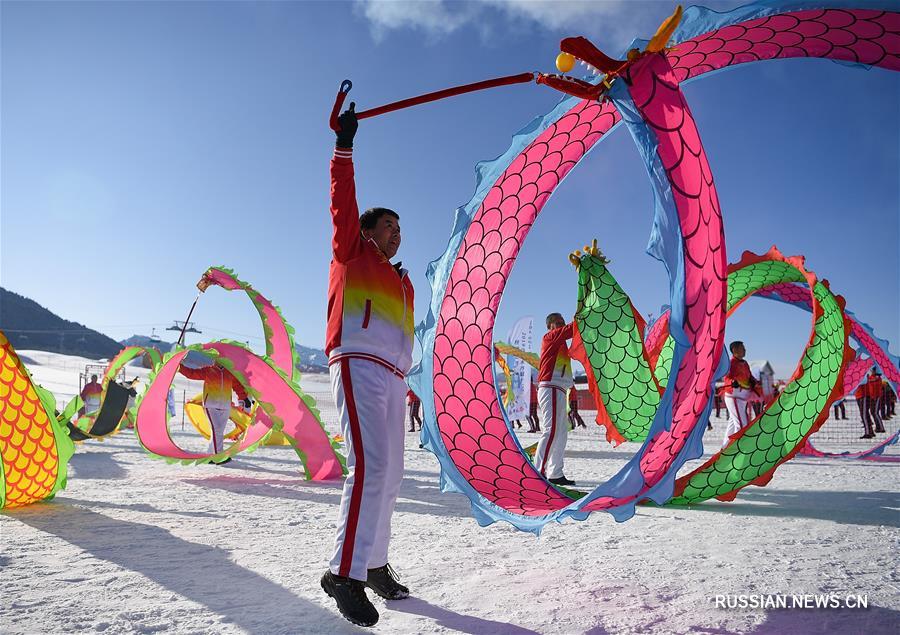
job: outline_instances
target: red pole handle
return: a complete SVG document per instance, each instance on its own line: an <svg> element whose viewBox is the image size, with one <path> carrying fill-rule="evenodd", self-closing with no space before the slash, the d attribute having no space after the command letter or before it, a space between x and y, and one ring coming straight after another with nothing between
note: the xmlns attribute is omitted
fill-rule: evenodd
<svg viewBox="0 0 900 635"><path fill-rule="evenodd" d="M349 79L345 79L341 84L335 100L333 108L331 112L329 123L332 130L336 132L340 131L340 126L338 122L338 117L346 97L352 87L352 83Z"/></svg>
<svg viewBox="0 0 900 635"><path fill-rule="evenodd" d="M357 113L357 120L373 117L390 112L425 103L436 101L444 98L501 86L534 81L536 73L528 72L473 83L449 88L394 102ZM330 128L336 132L340 129L338 118L345 99L352 86L351 80L344 80L341 85L332 110L330 120Z"/></svg>
<svg viewBox="0 0 900 635"><path fill-rule="evenodd" d="M527 72L473 83L449 88L394 102L357 113L357 119L365 119L401 109L425 103L436 101L444 98L501 86L534 81L535 73Z"/></svg>

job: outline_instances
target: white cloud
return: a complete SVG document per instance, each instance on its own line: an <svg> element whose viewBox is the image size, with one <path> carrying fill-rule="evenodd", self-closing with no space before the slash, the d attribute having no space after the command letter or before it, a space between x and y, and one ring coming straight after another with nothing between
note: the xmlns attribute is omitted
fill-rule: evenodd
<svg viewBox="0 0 900 635"><path fill-rule="evenodd" d="M613 54L626 46L636 37L649 38L664 19L670 15L679 0L355 0L355 11L369 21L374 38L381 40L394 30L408 29L422 32L427 38L438 40L464 28L473 29L486 38L501 32L507 33L511 30L538 29L587 36L608 53ZM702 4L718 11L726 11L744 4L749 0L705 0ZM680 0L684 6L692 4Z"/></svg>
<svg viewBox="0 0 900 635"><path fill-rule="evenodd" d="M573 28L573 34L590 33L619 34L625 32L631 33L641 15L646 15L648 7L659 14L659 21L666 17L666 2L641 2L639 11L635 0L471 0L463 1L441 0L356 0L356 10L369 21L375 38L382 39L392 30L409 29L423 31L427 36L440 38L465 27L474 28L483 33L491 31L488 23L492 18L547 29Z"/></svg>
<svg viewBox="0 0 900 635"><path fill-rule="evenodd" d="M542 26L551 28L584 27L586 20L598 22L611 17L621 17L625 14L626 0L592 0L480 0L480 3L492 6L511 17L520 17L528 19Z"/></svg>
<svg viewBox="0 0 900 635"><path fill-rule="evenodd" d="M555 29L570 27L584 29L586 25L606 22L610 18L623 19L634 12L635 2L627 0L470 0L464 1L432 0L356 0L357 11L369 21L376 36L382 37L393 29L413 29L422 31L431 36L444 36L466 26L482 30L486 19L492 14L504 18L523 21L546 28Z"/></svg>
<svg viewBox="0 0 900 635"><path fill-rule="evenodd" d="M450 4L439 0L357 0L356 9L370 22L375 38L380 39L392 30L408 28L420 30L431 36L445 36L474 21L482 8L479 3L463 2Z"/></svg>

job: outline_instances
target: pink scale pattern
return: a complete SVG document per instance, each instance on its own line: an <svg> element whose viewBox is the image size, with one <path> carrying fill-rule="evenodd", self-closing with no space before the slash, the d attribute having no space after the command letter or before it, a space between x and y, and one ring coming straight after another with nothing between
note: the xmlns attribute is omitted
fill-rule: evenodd
<svg viewBox="0 0 900 635"><path fill-rule="evenodd" d="M437 321L433 352L433 382L436 420L442 440L456 468L482 497L510 512L527 516L543 515L568 506L572 501L541 478L518 448L504 424L496 398L491 365L493 323L508 274L530 228L552 192L591 147L620 120L612 105L581 101L535 138L510 164L489 191L469 225L452 268ZM678 44L666 57L672 69L643 80L636 71L631 92L645 117L661 137L659 154L678 202L687 266L697 271L686 277L687 332L692 348L682 360L676 380L673 426L650 440L642 455L641 468L647 487L665 477L674 456L684 444L707 390L719 354L724 317L725 250L712 176L686 105L674 131L666 129L673 123L657 111L663 95L684 105L677 83L732 65L778 58L821 57L900 70L900 13L855 9L823 9L767 16L724 27ZM622 505L623 500L596 499L585 509L602 509Z"/></svg>

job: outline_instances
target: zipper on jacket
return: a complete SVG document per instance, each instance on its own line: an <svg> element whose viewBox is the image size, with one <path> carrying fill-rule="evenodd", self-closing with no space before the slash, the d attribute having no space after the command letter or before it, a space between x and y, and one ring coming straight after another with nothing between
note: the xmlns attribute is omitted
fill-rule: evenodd
<svg viewBox="0 0 900 635"><path fill-rule="evenodd" d="M405 323L407 311L407 304L405 288L405 281L408 274L404 273L401 277L401 291L403 303L403 309L400 332L401 334L400 351L405 351L406 342L405 337ZM399 355L398 360L399 362Z"/></svg>
<svg viewBox="0 0 900 635"><path fill-rule="evenodd" d="M364 316L362 324L362 329L367 329L368 327L371 315L371 311L372 299L366 299L365 307Z"/></svg>

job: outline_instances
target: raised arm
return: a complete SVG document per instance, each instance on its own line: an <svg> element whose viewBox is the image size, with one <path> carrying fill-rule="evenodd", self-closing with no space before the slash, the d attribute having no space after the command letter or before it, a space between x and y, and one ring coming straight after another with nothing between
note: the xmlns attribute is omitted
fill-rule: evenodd
<svg viewBox="0 0 900 635"><path fill-rule="evenodd" d="M356 196L352 152L353 140L357 127L356 115L354 111L355 104L351 103L350 108L339 117L340 129L337 133L336 145L331 163L331 211L333 227L333 237L332 244L334 259L338 262L346 262L358 255L362 245L360 233L359 212Z"/></svg>
<svg viewBox="0 0 900 635"><path fill-rule="evenodd" d="M232 388L241 402L246 401L248 397L248 393L242 384L231 374Z"/></svg>

